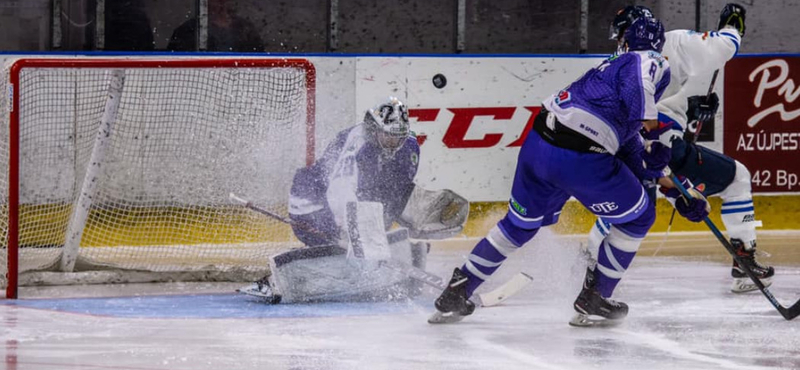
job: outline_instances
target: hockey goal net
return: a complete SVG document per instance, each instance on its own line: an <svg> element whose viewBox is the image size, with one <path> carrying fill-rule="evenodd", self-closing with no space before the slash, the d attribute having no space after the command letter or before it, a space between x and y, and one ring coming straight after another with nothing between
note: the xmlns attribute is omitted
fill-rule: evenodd
<svg viewBox="0 0 800 370"><path fill-rule="evenodd" d="M254 280L268 270L268 256L293 241L289 227L231 202L228 195L233 192L277 213L284 212L294 170L313 161L315 69L306 59L109 59L51 58L12 60L4 66L8 89L0 98L3 122L0 126L0 193L4 199L0 212L0 265L7 298L16 298L18 285L190 280Z"/></svg>

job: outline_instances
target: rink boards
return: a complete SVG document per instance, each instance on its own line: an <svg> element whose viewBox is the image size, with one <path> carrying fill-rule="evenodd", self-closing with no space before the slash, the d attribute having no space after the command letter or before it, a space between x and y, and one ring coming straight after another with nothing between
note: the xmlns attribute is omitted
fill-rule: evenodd
<svg viewBox="0 0 800 370"><path fill-rule="evenodd" d="M542 100L568 84L605 56L599 55L470 55L448 56L420 55L404 56L315 55L306 57L316 67L316 150L318 156L337 132L363 119L363 111L385 96L393 95L405 100L411 109L412 128L421 143L420 166L417 183L429 189L450 188L473 202L466 236L480 236L503 215L518 151ZM746 163L754 176L756 218L763 221L765 230L798 229L800 222L796 216L800 203L797 197L796 171L791 160L797 153L798 118L779 111L794 112L798 107L789 88L791 82L800 79L797 55L738 56L721 72L715 88L721 99L721 106L705 146L722 151ZM169 214L187 213L173 208L151 218L147 223L114 225L111 229L103 225L90 226L87 230L90 236L96 230L113 233L116 245L176 244L187 236L199 243L225 243L292 240L287 226L265 221L262 227L249 222L246 233L240 220L199 213L189 214L188 231L179 236L167 232ZM594 218L576 202L568 202L555 230L567 234L587 232ZM673 210L662 199L653 232L665 231ZM671 232L704 230L703 224L691 224L677 217ZM698 77L688 88L700 94L707 89L710 75ZM23 241L33 245L59 245L59 240L34 240ZM431 79L439 73L447 78L447 84L436 86ZM142 229L153 230L160 240L142 237ZM264 240L260 227L279 231ZM209 58L196 54L176 55L170 52L169 57ZM144 54L112 54L120 58L144 57ZM719 202L712 198L712 207L719 209ZM8 60L23 55L1 55ZM145 56L166 57L155 52ZM140 235L132 241L127 235Z"/></svg>

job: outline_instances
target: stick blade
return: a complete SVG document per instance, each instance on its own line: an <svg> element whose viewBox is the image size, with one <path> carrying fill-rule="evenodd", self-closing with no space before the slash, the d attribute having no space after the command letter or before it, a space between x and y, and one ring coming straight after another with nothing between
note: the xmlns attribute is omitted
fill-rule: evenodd
<svg viewBox="0 0 800 370"><path fill-rule="evenodd" d="M231 192L230 194L229 192L229 199L237 203L243 204L247 204L249 202L239 197L235 194Z"/></svg>
<svg viewBox="0 0 800 370"><path fill-rule="evenodd" d="M779 311L786 320L792 320L798 316L800 316L800 300L793 305L787 309L782 307Z"/></svg>
<svg viewBox="0 0 800 370"><path fill-rule="evenodd" d="M494 290L483 294L478 294L483 307L488 307L495 306L499 304L517 293L528 285L533 281L532 277L522 272L520 272L507 282Z"/></svg>
<svg viewBox="0 0 800 370"><path fill-rule="evenodd" d="M580 313L576 313L573 317L568 323L570 326L577 327L611 327L616 326L622 323L624 321L621 319L615 319L617 320L608 319L597 316L592 316Z"/></svg>
<svg viewBox="0 0 800 370"><path fill-rule="evenodd" d="M463 316L453 312L448 313L444 313L437 311L428 318L428 324L446 324L459 322L463 320L465 316Z"/></svg>

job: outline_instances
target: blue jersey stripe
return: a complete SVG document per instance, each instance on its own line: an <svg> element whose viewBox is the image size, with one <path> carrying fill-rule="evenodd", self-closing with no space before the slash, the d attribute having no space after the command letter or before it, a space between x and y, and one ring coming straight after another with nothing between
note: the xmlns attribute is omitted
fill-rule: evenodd
<svg viewBox="0 0 800 370"><path fill-rule="evenodd" d="M730 34L726 33L720 33L720 35L724 36L731 40L733 43L735 47L735 51L734 55L737 55L739 52L739 47L740 49L739 42L736 37Z"/></svg>
<svg viewBox="0 0 800 370"><path fill-rule="evenodd" d="M754 207L748 207L744 208L739 208L727 209L721 210L721 214L726 214L739 213L750 212L754 211Z"/></svg>
<svg viewBox="0 0 800 370"><path fill-rule="evenodd" d="M726 202L722 204L722 207L730 206L743 205L751 204L754 202L751 200L746 200L744 201Z"/></svg>

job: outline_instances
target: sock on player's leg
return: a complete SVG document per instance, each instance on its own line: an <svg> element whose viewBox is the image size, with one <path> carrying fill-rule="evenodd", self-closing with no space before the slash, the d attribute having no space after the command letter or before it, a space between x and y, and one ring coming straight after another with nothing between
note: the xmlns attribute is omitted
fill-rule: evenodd
<svg viewBox="0 0 800 370"><path fill-rule="evenodd" d="M756 220L751 191L750 173L742 163L735 161L736 167L734 179L725 189L718 194L723 200L721 208L721 218L738 256L747 263L764 286L771 286L771 279L774 274L774 268L762 264L756 261L756 228L762 226L761 221ZM734 259L731 272L733 280L731 291L735 293L741 293L759 289L749 278L740 265Z"/></svg>
<svg viewBox="0 0 800 370"><path fill-rule="evenodd" d="M609 324L606 320L614 321L622 319L627 315L628 307L625 303L616 301L610 298L613 292L636 253L643 238L630 235L619 227L615 225L610 227L607 235L602 241L597 251L597 263L593 270L591 266L587 271L582 289L573 306L577 313L569 323L573 326L591 326Z"/></svg>
<svg viewBox="0 0 800 370"><path fill-rule="evenodd" d="M437 312L429 318L428 322L434 324L455 322L472 313L476 307L469 299L475 290L495 272L507 257L532 238L539 229L524 230L513 224L506 216L475 246L469 256L467 261L460 269L456 268L447 287L437 299L435 305Z"/></svg>
<svg viewBox="0 0 800 370"><path fill-rule="evenodd" d="M461 269L469 278L466 289L468 297L472 295L476 288L485 281L498 269L508 256L517 250L528 241L537 233L538 229L526 230L521 229L510 222L506 217L490 230L486 237L479 242L474 248L470 254L467 260Z"/></svg>

